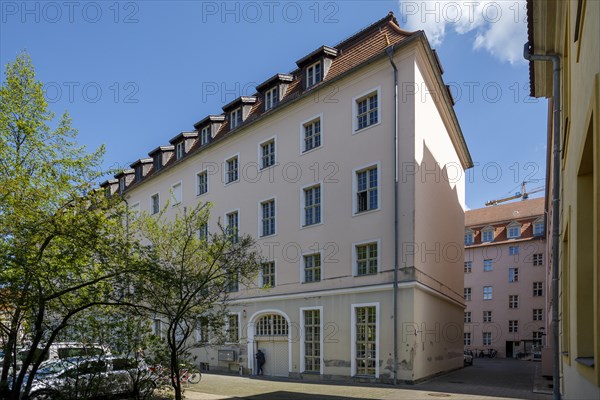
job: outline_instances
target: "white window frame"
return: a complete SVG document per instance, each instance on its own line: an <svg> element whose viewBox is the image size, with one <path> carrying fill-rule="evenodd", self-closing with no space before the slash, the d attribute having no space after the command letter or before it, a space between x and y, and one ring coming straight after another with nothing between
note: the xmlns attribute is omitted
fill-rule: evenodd
<svg viewBox="0 0 600 400"><path fill-rule="evenodd" d="M376 349L375 378L379 378L380 374L379 359L380 361L380 339L381 329L380 306L380 302L375 302L371 303L351 304L351 339L350 343L351 349L351 376L353 377L357 375L356 355L356 341L357 337L356 326L356 308L369 307L375 306L376 310L376 339L375 341Z"/></svg>
<svg viewBox="0 0 600 400"><path fill-rule="evenodd" d="M178 181L171 186L171 198L173 201L171 207L175 207L183 202L183 186L182 181ZM180 187L179 188L179 193L180 197L178 200L177 197L176 186Z"/></svg>
<svg viewBox="0 0 600 400"><path fill-rule="evenodd" d="M482 229L481 230L481 243L489 243L494 241L495 237L495 230L494 228L490 226L487 226ZM488 233L491 233L491 239L487 240L484 236Z"/></svg>
<svg viewBox="0 0 600 400"><path fill-rule="evenodd" d="M227 230L229 226L228 215L233 213L237 213L237 236L239 241L240 232L241 230L240 225L241 227L240 209L238 207L237 209L233 209L229 210L224 213L224 228Z"/></svg>
<svg viewBox="0 0 600 400"><path fill-rule="evenodd" d="M472 288L470 287L464 287L463 293L463 297L465 301L471 301L472 299ZM468 293L467 292L468 289ZM466 295L468 294L468 296Z"/></svg>
<svg viewBox="0 0 600 400"><path fill-rule="evenodd" d="M464 245L468 246L469 245L473 245L474 243L474 231L470 229L466 229L468 230L465 230L465 236ZM471 240L467 242L466 238L469 237L470 239Z"/></svg>
<svg viewBox="0 0 600 400"><path fill-rule="evenodd" d="M202 334L201 323L196 326L195 332L196 330L195 339L196 337L196 342L203 343L207 343L211 340L211 336L210 334L211 330L209 324L206 325L206 338L204 338Z"/></svg>
<svg viewBox="0 0 600 400"><path fill-rule="evenodd" d="M471 346L472 344L472 337L471 332L463 332L463 345L466 346Z"/></svg>
<svg viewBox="0 0 600 400"><path fill-rule="evenodd" d="M300 269L300 273L301 283L306 284L317 284L324 280L324 267L323 269L324 262L323 253L323 249L320 248L318 251L311 250L304 252L302 252L301 257L300 264L301 268ZM305 281L305 256L320 254L320 278L318 281L312 280L314 281Z"/></svg>
<svg viewBox="0 0 600 400"><path fill-rule="evenodd" d="M322 181L318 181L304 186L300 188L300 229L303 229L321 225L323 225L324 221L324 213L323 194L324 194ZM305 209L306 203L305 194L305 190L310 189L319 186L320 188L320 221L306 226Z"/></svg>
<svg viewBox="0 0 600 400"><path fill-rule="evenodd" d="M357 134L365 131L381 124L382 116L382 111L381 86L377 86L360 94L352 99L352 135ZM358 126L358 102L363 99L369 97L375 93L377 94L377 122L359 129Z"/></svg>
<svg viewBox="0 0 600 400"><path fill-rule="evenodd" d="M230 112L229 120L230 126L230 130L232 130L238 128L243 122L243 112L242 107L238 107ZM239 117L239 122L238 120Z"/></svg>
<svg viewBox="0 0 600 400"><path fill-rule="evenodd" d="M483 323L492 323L493 321L493 310L483 310L482 315L482 319Z"/></svg>
<svg viewBox="0 0 600 400"><path fill-rule="evenodd" d="M322 81L324 73L323 68L323 64L322 60L319 60L306 67L306 76L305 74L306 82L306 89L314 86ZM317 65L319 66L319 75L315 74Z"/></svg>
<svg viewBox="0 0 600 400"><path fill-rule="evenodd" d="M241 181L240 180L241 165L240 160L240 153L236 153L224 159L223 166L224 164L223 173L223 181L225 186ZM237 179L230 181L228 181L228 177L229 167L228 162L236 157L237 159Z"/></svg>
<svg viewBox="0 0 600 400"><path fill-rule="evenodd" d="M258 236L259 238L276 236L278 232L277 223L277 202L276 197L269 197L258 202ZM274 201L274 232L267 235L264 234L263 230L263 226L262 222L263 222L262 208L263 204L270 202L270 201ZM239 220L238 223L239 225Z"/></svg>
<svg viewBox="0 0 600 400"><path fill-rule="evenodd" d="M520 250L518 245L513 245L515 246L509 246L509 255L512 256L519 255L519 252Z"/></svg>
<svg viewBox="0 0 600 400"><path fill-rule="evenodd" d="M463 270L465 274L468 273L472 273L472 261L465 261L464 264L464 268Z"/></svg>
<svg viewBox="0 0 600 400"><path fill-rule="evenodd" d="M258 144L257 154L258 158L258 167L259 171L266 170L266 169L275 167L278 163L277 152L277 136L275 135L263 141ZM268 166L264 166L263 161L263 156L262 154L263 146L268 144L272 142L273 144L273 152L274 150L273 159L273 164Z"/></svg>
<svg viewBox="0 0 600 400"><path fill-rule="evenodd" d="M543 217L539 218L533 222L533 233L534 237L544 236L545 232L545 225ZM539 229L539 234L538 232Z"/></svg>
<svg viewBox="0 0 600 400"><path fill-rule="evenodd" d="M205 169L204 170L197 172L195 176L196 176L196 197L200 196L205 195L209 193L210 186L209 185L209 176L208 171L209 170ZM206 190L204 193L200 193L200 187L199 183L200 177L203 174L207 175L206 176Z"/></svg>
<svg viewBox="0 0 600 400"><path fill-rule="evenodd" d="M535 321L543 321L543 308L539 308L539 309L534 308L533 310L532 308L532 320Z"/></svg>
<svg viewBox="0 0 600 400"><path fill-rule="evenodd" d="M183 141L179 141L175 146L175 156L176 160L178 160L182 159L185 155L185 142Z"/></svg>
<svg viewBox="0 0 600 400"><path fill-rule="evenodd" d="M517 295L509 295L508 301L509 303L509 309L518 309L519 307L519 303L520 301L518 293Z"/></svg>
<svg viewBox="0 0 600 400"><path fill-rule="evenodd" d="M263 267L262 269L263 264L268 263L273 263L274 267L274 276L275 284L270 288L276 287L277 285L277 258L273 258L275 259L264 261L261 265L258 275L258 286L261 288L265 287L263 279Z"/></svg>
<svg viewBox="0 0 600 400"><path fill-rule="evenodd" d="M519 320L509 320L508 323L508 333L518 333L519 329Z"/></svg>
<svg viewBox="0 0 600 400"><path fill-rule="evenodd" d="M382 185L382 174L381 161L378 161L353 169L352 174L352 215L353 217L379 211L382 209L382 197L383 199L382 190L383 186ZM378 206L377 208L367 210L358 212L358 201L357 197L358 193L358 178L357 174L366 170L373 168L374 166L377 170L377 184Z"/></svg>
<svg viewBox="0 0 600 400"><path fill-rule="evenodd" d="M380 273L381 269L381 238L375 238L375 239L356 242L352 244L352 272L354 277L358 277L375 276ZM370 244L377 244L377 270L375 274L371 274L359 275L358 272L358 268L357 261L358 263L357 252L357 246L367 245Z"/></svg>
<svg viewBox="0 0 600 400"><path fill-rule="evenodd" d="M521 237L521 229L522 225L520 223L516 222L511 222L507 227L507 238L510 239L516 239ZM514 229L517 229L516 234L514 234Z"/></svg>
<svg viewBox="0 0 600 400"><path fill-rule="evenodd" d="M224 327L225 329L225 343L228 344L237 344L241 342L242 336L242 331L241 312L228 312L226 316ZM229 318L231 316L237 316L238 328L237 326L238 334L238 340L236 341L230 341L229 338L229 327L230 329Z"/></svg>
<svg viewBox="0 0 600 400"><path fill-rule="evenodd" d="M519 268L517 267L509 267L509 283L514 283L519 282Z"/></svg>
<svg viewBox="0 0 600 400"><path fill-rule="evenodd" d="M300 123L300 155L308 154L319 149L323 147L324 131L324 119L323 112L319 114L315 115L310 118L305 120ZM318 120L320 123L320 130L319 134L320 138L320 145L307 150L305 146L305 129L306 125L310 125Z"/></svg>
<svg viewBox="0 0 600 400"><path fill-rule="evenodd" d="M205 224L201 225L201 227L205 227L206 232L202 232L202 229L198 229L198 239L203 239L208 240L210 235L210 230L209 223L208 220ZM204 233L206 235L203 237Z"/></svg>
<svg viewBox="0 0 600 400"><path fill-rule="evenodd" d="M161 206L160 205L160 196L159 192L158 192L151 195L150 196L150 213L153 215L160 213ZM154 207L154 199L155 195L157 199L157 207L155 211Z"/></svg>
<svg viewBox="0 0 600 400"><path fill-rule="evenodd" d="M483 286L483 299L484 301L493 300L493 286L489 285L485 285L487 286ZM489 288L489 297L486 298L487 294L486 293L486 289Z"/></svg>
<svg viewBox="0 0 600 400"><path fill-rule="evenodd" d="M535 253L533 254L532 255L532 265L535 266L543 266L544 262L544 253Z"/></svg>
<svg viewBox="0 0 600 400"><path fill-rule="evenodd" d="M492 332L482 332L482 345L485 346L491 346L493 342L492 339ZM486 343L486 338L490 339L487 341L490 343Z"/></svg>
<svg viewBox="0 0 600 400"><path fill-rule="evenodd" d="M270 89L266 91L265 90L264 99L265 103L264 111L267 111L277 106L279 102L279 92L278 85L275 86L274 86Z"/></svg>
<svg viewBox="0 0 600 400"><path fill-rule="evenodd" d="M300 354L299 352L300 360L300 373L305 372L305 362L304 357L305 349L304 336L305 322L304 315L304 311L308 311L319 310L320 312L320 375L324 374L325 367L323 353L324 355L324 315L323 306L318 306L314 307L301 307L299 310L300 319L299 317L300 325Z"/></svg>
<svg viewBox="0 0 600 400"><path fill-rule="evenodd" d="M209 143L211 138L211 127L212 126L208 125L201 129L200 134L200 145L203 146Z"/></svg>
<svg viewBox="0 0 600 400"><path fill-rule="evenodd" d="M491 259L484 259L483 262L483 270L484 272L488 272L493 271L493 260Z"/></svg>
<svg viewBox="0 0 600 400"><path fill-rule="evenodd" d="M466 323L472 323L472 312L470 311L465 311L464 313L463 322Z"/></svg>

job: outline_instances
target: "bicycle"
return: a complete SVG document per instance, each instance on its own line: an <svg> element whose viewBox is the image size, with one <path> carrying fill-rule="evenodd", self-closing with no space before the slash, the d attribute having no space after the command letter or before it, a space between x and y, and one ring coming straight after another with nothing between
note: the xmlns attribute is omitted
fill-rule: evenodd
<svg viewBox="0 0 600 400"><path fill-rule="evenodd" d="M170 368L163 367L162 365L158 364L149 368L151 372L155 378L154 379L157 387L164 386L172 387L175 378L172 373ZM198 384L201 380L202 376L200 371L195 370L195 368L191 368L186 366L181 366L179 373L179 382L181 383Z"/></svg>

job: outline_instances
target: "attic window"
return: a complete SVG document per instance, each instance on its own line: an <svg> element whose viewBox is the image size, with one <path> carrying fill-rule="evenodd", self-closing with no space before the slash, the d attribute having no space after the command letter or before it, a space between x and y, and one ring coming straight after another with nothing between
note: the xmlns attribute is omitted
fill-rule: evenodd
<svg viewBox="0 0 600 400"><path fill-rule="evenodd" d="M521 225L518 223L512 223L508 225L507 230L507 236L509 239L513 239L518 238L521 236Z"/></svg>
<svg viewBox="0 0 600 400"><path fill-rule="evenodd" d="M153 162L154 171L158 171L161 169L162 165L162 159L161 161L162 155L159 153L155 155Z"/></svg>
<svg viewBox="0 0 600 400"><path fill-rule="evenodd" d="M278 90L277 86L276 86L271 89L265 92L264 98L265 100L265 111L266 111L274 107L278 104Z"/></svg>
<svg viewBox="0 0 600 400"><path fill-rule="evenodd" d="M489 242L493 241L494 237L494 229L491 227L487 227L482 230L482 240L481 238L482 243Z"/></svg>
<svg viewBox="0 0 600 400"><path fill-rule="evenodd" d="M136 182L140 182L142 180L143 174L143 169L142 165L138 165L135 169L135 180Z"/></svg>
<svg viewBox="0 0 600 400"><path fill-rule="evenodd" d="M125 191L126 185L125 177L123 177L119 179L119 192L122 193Z"/></svg>
<svg viewBox="0 0 600 400"><path fill-rule="evenodd" d="M182 159L185 153L184 143L183 141L176 144L176 158L177 160Z"/></svg>
<svg viewBox="0 0 600 400"><path fill-rule="evenodd" d="M200 143L201 145L205 145L209 143L210 137L210 126L205 126L201 131L200 139Z"/></svg>
<svg viewBox="0 0 600 400"><path fill-rule="evenodd" d="M322 80L322 65L321 61L317 61L319 62L314 63L306 68L306 88L311 87L318 83Z"/></svg>
<svg viewBox="0 0 600 400"><path fill-rule="evenodd" d="M234 110L230 113L230 123L231 129L234 129L241 125L242 121L242 111L241 107Z"/></svg>
<svg viewBox="0 0 600 400"><path fill-rule="evenodd" d="M474 234L472 230L470 229L469 229L465 231L464 240L464 244L467 245L472 245L474 242Z"/></svg>

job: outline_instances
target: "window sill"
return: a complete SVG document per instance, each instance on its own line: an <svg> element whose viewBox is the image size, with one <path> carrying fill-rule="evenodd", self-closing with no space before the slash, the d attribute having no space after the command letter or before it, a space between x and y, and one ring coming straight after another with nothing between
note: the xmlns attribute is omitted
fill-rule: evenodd
<svg viewBox="0 0 600 400"><path fill-rule="evenodd" d="M320 222L307 225L302 225L300 228L301 230L306 229L317 226L319 226L323 225L323 221Z"/></svg>
<svg viewBox="0 0 600 400"><path fill-rule="evenodd" d="M233 184L239 182L239 178L236 180L224 183L224 186L228 186Z"/></svg>
<svg viewBox="0 0 600 400"><path fill-rule="evenodd" d="M273 233L271 234L265 235L261 235L260 234L259 239L268 238L269 238L277 236L277 233Z"/></svg>
<svg viewBox="0 0 600 400"><path fill-rule="evenodd" d="M316 151L322 148L323 147L322 143L321 145L312 148L308 150L303 150L300 154L300 156L302 156Z"/></svg>
<svg viewBox="0 0 600 400"><path fill-rule="evenodd" d="M353 217L355 217L359 216L373 213L377 212L381 210L380 206L379 208L362 211L353 213Z"/></svg>
<svg viewBox="0 0 600 400"><path fill-rule="evenodd" d="M593 356L589 357L579 357L575 358L575 361L580 364L590 368L594 368L595 366L595 360Z"/></svg>
<svg viewBox="0 0 600 400"><path fill-rule="evenodd" d="M363 277L376 276L377 275L379 271L378 272L365 274L355 274L352 276L356 277L361 278L359 277Z"/></svg>
<svg viewBox="0 0 600 400"><path fill-rule="evenodd" d="M208 194L209 192L207 191L203 193L197 193L196 196L197 198Z"/></svg>

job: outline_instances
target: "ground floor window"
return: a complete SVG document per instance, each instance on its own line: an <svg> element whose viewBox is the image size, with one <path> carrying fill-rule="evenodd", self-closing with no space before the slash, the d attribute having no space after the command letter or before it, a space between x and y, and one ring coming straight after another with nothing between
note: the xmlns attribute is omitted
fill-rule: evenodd
<svg viewBox="0 0 600 400"><path fill-rule="evenodd" d="M376 331L377 327L376 314L376 306L368 306L366 307L359 307L355 308L356 318L356 371L357 375L368 375L375 376L377 359L376 352Z"/></svg>
<svg viewBox="0 0 600 400"><path fill-rule="evenodd" d="M320 372L321 359L320 334L320 310L304 310L304 367L305 371Z"/></svg>

